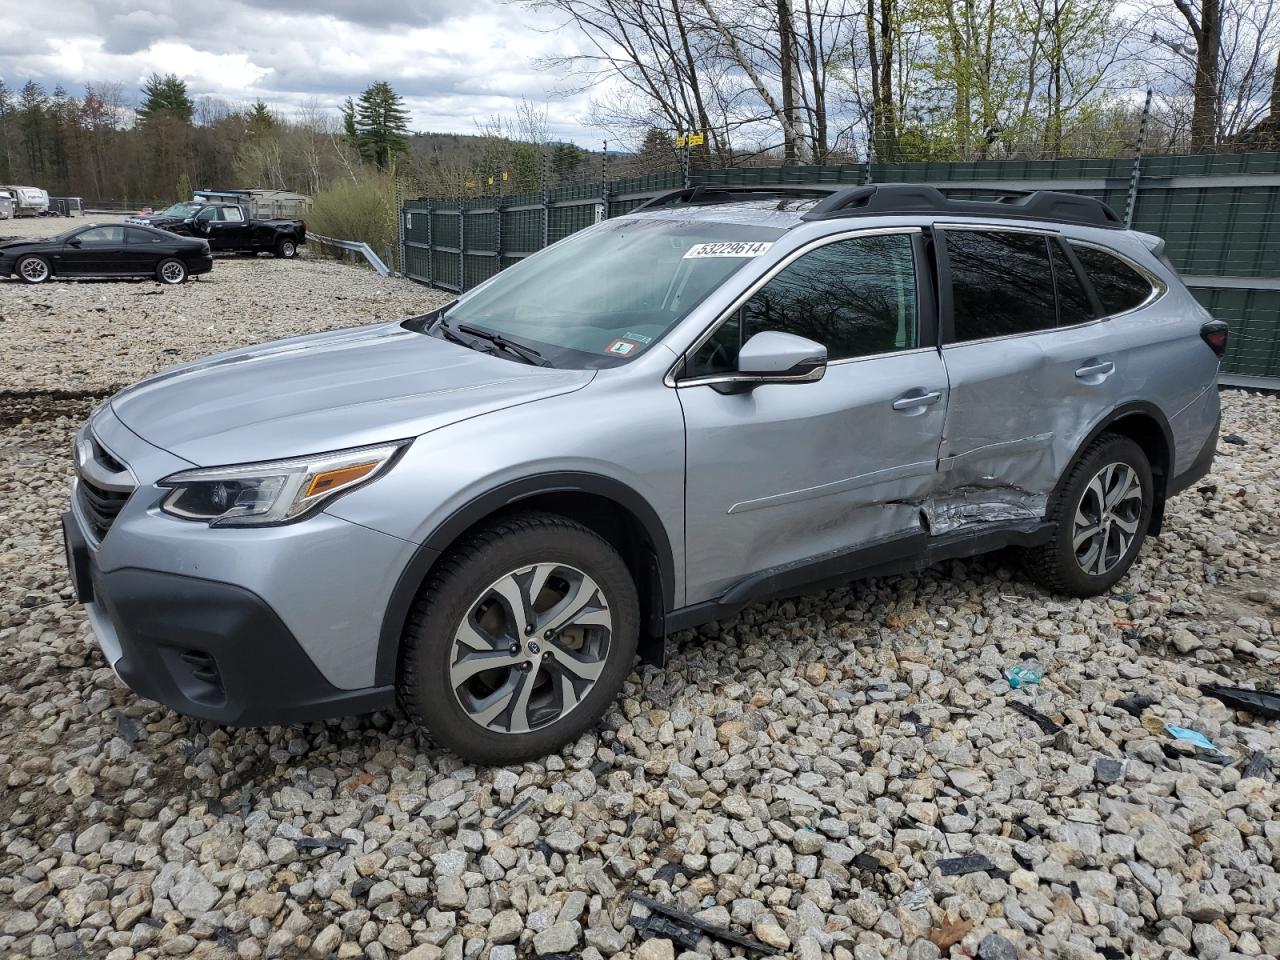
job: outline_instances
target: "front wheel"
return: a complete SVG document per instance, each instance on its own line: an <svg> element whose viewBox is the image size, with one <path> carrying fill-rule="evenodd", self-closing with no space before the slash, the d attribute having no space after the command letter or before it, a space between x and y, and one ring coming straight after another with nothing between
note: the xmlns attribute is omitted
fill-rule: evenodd
<svg viewBox="0 0 1280 960"><path fill-rule="evenodd" d="M287 259L295 257L297 252L297 245L292 239L281 239L278 243L275 249L275 256Z"/></svg>
<svg viewBox="0 0 1280 960"><path fill-rule="evenodd" d="M26 283L37 284L48 281L52 274L49 264L42 256L28 255L19 259L15 265L15 269L19 277Z"/></svg>
<svg viewBox="0 0 1280 960"><path fill-rule="evenodd" d="M1154 485L1150 464L1142 448L1130 438L1106 433L1085 449L1051 503L1049 518L1056 525L1051 541L1028 552L1029 569L1033 577L1050 590L1080 597L1098 595L1112 588L1128 571L1143 544L1151 518L1154 499Z"/></svg>
<svg viewBox="0 0 1280 960"><path fill-rule="evenodd" d="M414 603L403 638L397 685L401 705L436 743L468 761L489 765L533 760L561 748L596 723L617 695L632 666L640 629L637 592L625 562L607 542L584 526L559 515L532 513L509 516L473 533L439 562Z"/></svg>
<svg viewBox="0 0 1280 960"><path fill-rule="evenodd" d="M159 282L169 285L177 285L182 283L187 279L188 273L186 266L182 261L175 258L164 259L157 267L156 276Z"/></svg>

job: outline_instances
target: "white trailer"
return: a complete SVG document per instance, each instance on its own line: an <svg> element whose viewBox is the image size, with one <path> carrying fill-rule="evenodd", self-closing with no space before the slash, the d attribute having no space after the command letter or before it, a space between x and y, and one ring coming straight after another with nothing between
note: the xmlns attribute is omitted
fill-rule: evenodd
<svg viewBox="0 0 1280 960"><path fill-rule="evenodd" d="M7 185L0 188L11 195L14 201L14 217L37 216L42 216L47 213L49 204L49 197L47 192L40 188L18 185Z"/></svg>

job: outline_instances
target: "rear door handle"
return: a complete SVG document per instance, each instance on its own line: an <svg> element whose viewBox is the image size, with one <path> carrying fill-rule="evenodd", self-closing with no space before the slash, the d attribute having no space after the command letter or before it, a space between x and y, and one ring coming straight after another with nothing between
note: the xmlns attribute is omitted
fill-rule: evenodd
<svg viewBox="0 0 1280 960"><path fill-rule="evenodd" d="M895 399L892 404L892 408L897 411L904 411L935 404L941 400L942 394L938 391L930 392L912 392Z"/></svg>
<svg viewBox="0 0 1280 960"><path fill-rule="evenodd" d="M1114 372L1115 364L1110 361L1088 361L1085 365L1079 368L1075 371L1075 377L1082 379L1086 379L1092 377L1104 377Z"/></svg>

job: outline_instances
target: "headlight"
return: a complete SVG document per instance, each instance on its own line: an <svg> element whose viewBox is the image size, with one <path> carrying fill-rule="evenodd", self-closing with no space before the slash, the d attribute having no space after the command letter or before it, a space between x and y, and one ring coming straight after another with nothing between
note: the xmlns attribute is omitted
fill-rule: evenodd
<svg viewBox="0 0 1280 960"><path fill-rule="evenodd" d="M303 517L334 496L371 481L390 466L408 441L351 449L308 457L224 467L202 468L176 473L159 481L159 486L173 488L162 503L162 511L177 517L206 522L211 526L259 526L283 523Z"/></svg>

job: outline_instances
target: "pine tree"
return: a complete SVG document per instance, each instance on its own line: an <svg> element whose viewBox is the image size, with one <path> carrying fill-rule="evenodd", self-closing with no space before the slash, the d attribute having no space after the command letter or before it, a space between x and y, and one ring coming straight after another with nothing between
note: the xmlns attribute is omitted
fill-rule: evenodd
<svg viewBox="0 0 1280 960"><path fill-rule="evenodd" d="M551 156L551 166L554 177L558 180L565 180L570 178L577 172L580 165L588 155L586 151L572 143L559 143L553 148Z"/></svg>
<svg viewBox="0 0 1280 960"><path fill-rule="evenodd" d="M141 88L144 98L142 106L137 111L139 118L144 122L162 117L167 117L189 124L192 119L194 104L187 92L186 83L175 74L170 73L163 76L153 72Z"/></svg>
<svg viewBox="0 0 1280 960"><path fill-rule="evenodd" d="M391 170L395 156L407 152L408 121L409 113L405 108L403 98L397 94L387 82L381 81L372 84L362 93L355 108L354 122L361 152L367 159L372 160L380 169Z"/></svg>
<svg viewBox="0 0 1280 960"><path fill-rule="evenodd" d="M644 172L656 172L674 169L678 165L678 160L674 140L668 132L652 126L646 133L638 155L638 168Z"/></svg>
<svg viewBox="0 0 1280 960"><path fill-rule="evenodd" d="M49 109L48 96L41 85L29 79L20 92L18 103L18 120L26 150L26 176L32 179L44 178L46 163L46 130Z"/></svg>
<svg viewBox="0 0 1280 960"><path fill-rule="evenodd" d="M13 109L12 95L6 83L0 77L0 182L7 183L11 178L11 168L12 164L10 120Z"/></svg>
<svg viewBox="0 0 1280 960"><path fill-rule="evenodd" d="M341 108L343 131L343 136L346 142L352 146L358 146L359 135L356 125L356 109L353 99L348 96L345 100Z"/></svg>
<svg viewBox="0 0 1280 960"><path fill-rule="evenodd" d="M256 133L271 129L277 125L275 116L271 112L264 100L259 99L254 102L247 115L247 122L250 133Z"/></svg>

